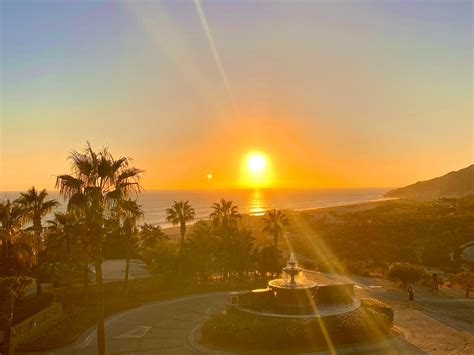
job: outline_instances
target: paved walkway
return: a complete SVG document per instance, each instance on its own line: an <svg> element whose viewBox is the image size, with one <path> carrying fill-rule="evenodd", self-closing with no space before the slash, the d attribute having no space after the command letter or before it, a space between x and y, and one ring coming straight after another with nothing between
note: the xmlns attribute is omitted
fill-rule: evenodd
<svg viewBox="0 0 474 355"><path fill-rule="evenodd" d="M396 289L389 281L357 277L351 280L356 283L356 291L358 295L379 298L391 304L395 311L395 326L403 335L378 347L364 347L338 351L338 353L383 354L474 354L474 323L470 321L469 311L474 315L474 300L453 299L444 295L442 290L440 297L425 296L421 288L416 290L419 297L415 305L409 306L405 299L405 294ZM106 348L108 354L191 354L206 353L221 354L215 351L209 351L194 342L193 332L202 324L209 314L223 310L226 302L226 293L215 293L185 297L168 301L147 304L118 314L107 319L106 324ZM43 354L96 354L95 329L90 329L72 346ZM333 275L325 275L329 277L341 278ZM306 277L311 278L311 272Z"/></svg>
<svg viewBox="0 0 474 355"><path fill-rule="evenodd" d="M114 260L106 260L102 263L102 267L103 279L106 281L110 281L123 280L125 275L126 265L126 259L116 259ZM148 269L147 265L140 260L132 259L129 265L129 279L133 279L146 278L152 276ZM94 267L91 263L90 268L94 273ZM92 281L95 281L95 276L94 276Z"/></svg>

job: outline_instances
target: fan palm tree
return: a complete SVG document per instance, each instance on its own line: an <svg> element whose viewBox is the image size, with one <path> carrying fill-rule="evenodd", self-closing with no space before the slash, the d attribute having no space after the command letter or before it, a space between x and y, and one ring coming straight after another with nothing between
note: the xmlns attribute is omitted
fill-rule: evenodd
<svg viewBox="0 0 474 355"><path fill-rule="evenodd" d="M238 207L232 203L234 201L226 201L225 199L221 199L220 203L215 203L210 207L214 210L210 215L211 220L215 226L220 227L226 232L231 228L237 226L237 222L241 216L238 212Z"/></svg>
<svg viewBox="0 0 474 355"><path fill-rule="evenodd" d="M189 201L174 201L173 205L166 210L167 215L166 220L174 225L180 225L180 236L179 257L178 274L178 278L181 282L182 273L183 255L184 245L186 230L186 222L190 222L194 220L195 216L195 210L189 203Z"/></svg>
<svg viewBox="0 0 474 355"><path fill-rule="evenodd" d="M274 210L267 210L266 215L263 219L265 225L262 231L268 233L273 236L275 252L277 251L279 238L283 237L284 229L290 224L287 216L280 210L272 209Z"/></svg>
<svg viewBox="0 0 474 355"><path fill-rule="evenodd" d="M126 199L128 200L120 200L117 204L114 209L114 217L117 218L120 224L121 232L123 235L125 240L126 262L126 266L124 282L124 292L127 288L128 284L129 271L130 255L130 250L132 247L132 241L133 237L137 238L138 231L137 228L137 221L143 217L144 213L141 207L136 200Z"/></svg>
<svg viewBox="0 0 474 355"><path fill-rule="evenodd" d="M188 240L189 253L192 255L193 267L198 271L200 282L204 283L208 282L209 272L212 266L216 247L216 241L214 227L210 221L198 221L193 227L190 238Z"/></svg>
<svg viewBox="0 0 474 355"><path fill-rule="evenodd" d="M7 199L6 201L0 202L0 220L1 224L0 233L0 239L2 246L1 264L0 272L8 276L12 274L12 262L14 243L21 237L21 228L23 224L25 212L23 208Z"/></svg>
<svg viewBox="0 0 474 355"><path fill-rule="evenodd" d="M225 199L221 199L220 203L215 203L210 206L214 210L210 215L210 217L212 224L215 228L222 244L220 250L220 257L222 269L222 274L224 279L227 279L229 275L229 262L232 252L230 242L231 234L237 229L238 221L242 216L238 213L238 207L232 203L234 201L226 201Z"/></svg>
<svg viewBox="0 0 474 355"><path fill-rule="evenodd" d="M98 152L94 151L88 141L83 153L72 151L69 158L72 164L72 174L59 175L55 184L64 198L69 198L68 207L70 211L79 210L83 216L85 232L88 234L92 256L94 260L96 274L97 300L97 329L98 351L100 355L105 354L104 302L102 267L102 248L104 236L103 224L107 215L118 202L140 192L141 188L139 181L142 170L129 166L131 159L124 157L115 160L107 147Z"/></svg>
<svg viewBox="0 0 474 355"><path fill-rule="evenodd" d="M24 209L26 222L32 222L33 226L32 227L35 237L35 242L34 249L36 257L36 287L37 295L41 294L42 262L42 255L44 248L44 243L42 235L43 228L42 225L42 219L56 207L60 204L55 199L47 200L48 194L46 189L39 191L33 186L26 192L22 192L19 197L15 202Z"/></svg>

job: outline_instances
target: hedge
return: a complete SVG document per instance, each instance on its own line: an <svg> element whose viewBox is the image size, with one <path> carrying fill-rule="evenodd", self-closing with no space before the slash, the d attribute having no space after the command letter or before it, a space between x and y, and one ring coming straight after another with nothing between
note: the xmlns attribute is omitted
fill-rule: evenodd
<svg viewBox="0 0 474 355"><path fill-rule="evenodd" d="M368 343L385 338L390 332L393 321L393 311L389 306L379 301L368 299L363 299L359 308L346 314L316 318L287 318L258 316L250 314L234 313L213 315L203 326L201 332L201 343L234 349L257 350L308 350L327 347L328 343L325 334L329 336L332 345L338 345L360 343Z"/></svg>

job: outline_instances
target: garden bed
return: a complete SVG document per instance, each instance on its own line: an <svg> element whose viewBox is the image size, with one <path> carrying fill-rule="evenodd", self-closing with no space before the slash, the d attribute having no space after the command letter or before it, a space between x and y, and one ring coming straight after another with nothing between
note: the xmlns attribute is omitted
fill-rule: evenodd
<svg viewBox="0 0 474 355"><path fill-rule="evenodd" d="M393 311L389 306L379 301L371 299L362 299L360 308L346 314L317 318L285 318L265 317L247 314L218 314L211 317L203 326L201 332L201 344L237 350L276 350L307 351L341 345L366 344L383 340L390 336L393 322Z"/></svg>

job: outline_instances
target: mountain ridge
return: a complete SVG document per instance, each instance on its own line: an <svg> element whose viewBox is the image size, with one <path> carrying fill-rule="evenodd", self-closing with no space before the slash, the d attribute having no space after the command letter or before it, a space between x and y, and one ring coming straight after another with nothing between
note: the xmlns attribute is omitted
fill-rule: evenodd
<svg viewBox="0 0 474 355"><path fill-rule="evenodd" d="M434 199L442 197L460 197L474 194L474 163L464 168L456 171L452 171L444 175L423 181L419 181L413 184L391 190L384 194L385 197L400 197L422 199Z"/></svg>

